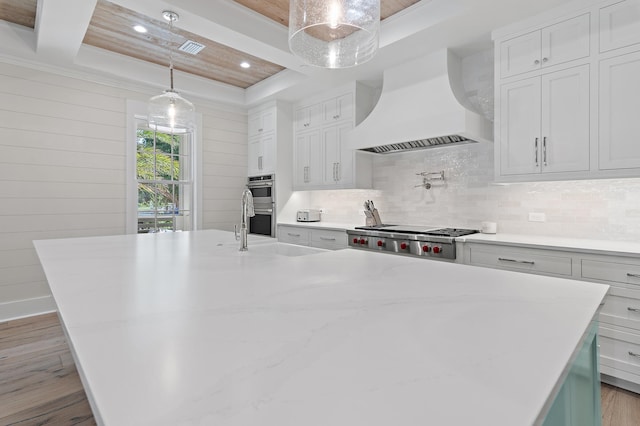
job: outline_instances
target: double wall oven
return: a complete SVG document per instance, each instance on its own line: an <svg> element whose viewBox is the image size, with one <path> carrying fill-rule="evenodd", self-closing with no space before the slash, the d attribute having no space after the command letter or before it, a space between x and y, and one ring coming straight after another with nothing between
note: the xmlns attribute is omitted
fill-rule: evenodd
<svg viewBox="0 0 640 426"><path fill-rule="evenodd" d="M263 176L257 176L249 177L247 185L252 194L254 207L255 216L249 218L249 233L275 237L276 220L275 215L275 175L265 175Z"/></svg>

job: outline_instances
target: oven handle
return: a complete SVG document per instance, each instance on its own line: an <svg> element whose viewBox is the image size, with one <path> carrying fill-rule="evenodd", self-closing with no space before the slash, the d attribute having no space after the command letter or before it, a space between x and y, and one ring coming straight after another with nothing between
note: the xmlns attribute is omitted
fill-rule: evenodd
<svg viewBox="0 0 640 426"><path fill-rule="evenodd" d="M255 209L254 207L254 213L257 214L263 214L268 213L266 214L271 214L273 213L273 209Z"/></svg>
<svg viewBox="0 0 640 426"><path fill-rule="evenodd" d="M254 183L252 182L247 185L249 189L254 188L258 188L271 187L273 186L273 182L264 182Z"/></svg>

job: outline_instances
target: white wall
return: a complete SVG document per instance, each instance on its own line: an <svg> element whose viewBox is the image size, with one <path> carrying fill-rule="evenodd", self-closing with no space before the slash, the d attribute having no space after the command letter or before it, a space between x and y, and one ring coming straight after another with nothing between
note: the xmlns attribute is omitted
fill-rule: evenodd
<svg viewBox="0 0 640 426"><path fill-rule="evenodd" d="M121 234L125 232L125 214L126 198L125 183L126 99L146 100L154 91L147 88L132 90L7 63L0 64L0 321L54 308L49 289L31 240L40 239ZM195 104L197 109L203 116L203 228L230 229L239 213L238 198L246 179L246 110L214 105Z"/></svg>
<svg viewBox="0 0 640 426"><path fill-rule="evenodd" d="M498 232L636 241L640 240L640 179L595 180L530 183L499 185L493 183L493 144L473 144L463 146L439 148L400 154L376 156L374 162L374 190L320 191L294 194L287 210L288 217L281 217L280 220L295 220L291 213L300 208L320 208L328 210L323 216L324 221L364 225L365 216L361 211L364 199L372 199L380 211L384 222L436 226L479 227L481 221L494 221L498 223ZM431 190L413 187L421 183L421 178L414 174L424 171L435 172L445 170L446 181L443 185L435 181ZM546 213L546 223L528 222L528 212Z"/></svg>

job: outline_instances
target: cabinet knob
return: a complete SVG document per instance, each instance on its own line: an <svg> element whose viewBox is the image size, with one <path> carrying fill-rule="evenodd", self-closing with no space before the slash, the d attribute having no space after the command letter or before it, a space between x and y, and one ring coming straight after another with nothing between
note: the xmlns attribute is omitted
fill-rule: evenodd
<svg viewBox="0 0 640 426"><path fill-rule="evenodd" d="M548 62L548 58L544 57L542 60L543 64L544 63Z"/></svg>
<svg viewBox="0 0 640 426"><path fill-rule="evenodd" d="M263 128L259 128L258 131L261 132L263 131Z"/></svg>
<svg viewBox="0 0 640 426"><path fill-rule="evenodd" d="M540 61L536 59L534 62L535 65L539 65L540 63Z"/></svg>

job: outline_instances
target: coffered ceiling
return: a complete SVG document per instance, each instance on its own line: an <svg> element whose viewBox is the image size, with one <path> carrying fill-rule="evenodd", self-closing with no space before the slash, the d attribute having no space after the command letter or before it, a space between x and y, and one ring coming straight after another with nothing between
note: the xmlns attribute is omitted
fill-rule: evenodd
<svg viewBox="0 0 640 426"><path fill-rule="evenodd" d="M353 68L329 70L308 66L289 52L287 38L289 0L0 0L0 57L57 67L160 88L167 88L169 55L171 51L176 72L176 88L186 95L248 107L272 98L296 101L307 95L353 80L379 80L384 69L444 47L467 52L491 47L490 30L570 1L561 0L382 0L380 50L371 61ZM206 47L196 55L176 50L188 39ZM181 16L171 29L162 16L162 10L173 10ZM139 34L132 29L136 25L143 25L148 32ZM241 68L241 62L248 62L251 68Z"/></svg>

